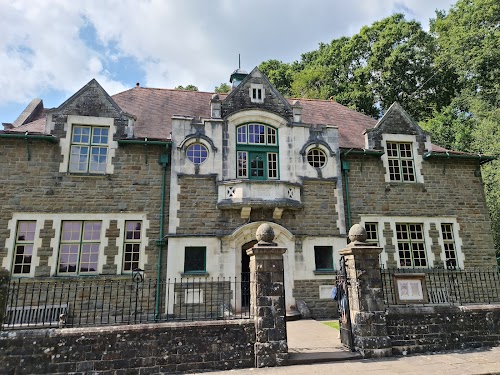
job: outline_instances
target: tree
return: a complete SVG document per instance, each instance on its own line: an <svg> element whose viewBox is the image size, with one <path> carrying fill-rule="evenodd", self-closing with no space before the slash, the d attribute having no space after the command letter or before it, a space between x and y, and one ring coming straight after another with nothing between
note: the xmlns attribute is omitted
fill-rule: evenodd
<svg viewBox="0 0 500 375"><path fill-rule="evenodd" d="M177 90L195 91L199 91L197 86L190 84L188 84L188 85L184 87L181 85L180 85L174 88Z"/></svg>
<svg viewBox="0 0 500 375"><path fill-rule="evenodd" d="M215 93L219 93L223 94L228 93L231 91L231 87L229 84L225 83L221 83L220 85L215 87Z"/></svg>

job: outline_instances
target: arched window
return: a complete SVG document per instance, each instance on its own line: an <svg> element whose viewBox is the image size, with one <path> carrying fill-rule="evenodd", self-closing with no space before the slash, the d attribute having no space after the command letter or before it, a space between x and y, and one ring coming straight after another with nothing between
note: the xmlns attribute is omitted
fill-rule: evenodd
<svg viewBox="0 0 500 375"><path fill-rule="evenodd" d="M239 126L236 130L237 138L237 178L259 179L262 180L279 178L279 167L278 163L279 157L278 139L277 129L264 124L254 123L250 123Z"/></svg>
<svg viewBox="0 0 500 375"><path fill-rule="evenodd" d="M189 146L186 151L186 154L188 158L193 164L198 165L202 164L208 157L208 149L203 144L199 143L194 143Z"/></svg>

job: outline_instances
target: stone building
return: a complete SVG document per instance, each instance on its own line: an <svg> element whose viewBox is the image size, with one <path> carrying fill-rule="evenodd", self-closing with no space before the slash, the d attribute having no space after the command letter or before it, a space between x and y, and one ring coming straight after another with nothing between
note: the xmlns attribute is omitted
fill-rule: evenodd
<svg viewBox="0 0 500 375"><path fill-rule="evenodd" d="M245 280L249 262L246 250L254 245L256 228L264 221L271 223L279 246L288 248L284 259L287 309L293 313L296 300L305 300L314 317L328 317L335 313L330 294L340 257L338 252L346 246L346 227L359 222L367 228L369 240L385 249L379 261L387 267L487 267L495 265L493 243L479 167L492 158L445 150L432 144L430 139L396 102L378 122L332 101L285 99L256 67L249 75L237 69L230 78L234 88L229 95L136 87L110 97L94 79L57 108L47 110L40 99L35 99L13 124L5 124L0 134L1 175L0 262L15 278L56 278L86 276L118 279L129 276L134 268L144 269L146 277L158 279L228 277ZM245 309L249 302L239 289L234 291L232 307L237 310Z"/></svg>

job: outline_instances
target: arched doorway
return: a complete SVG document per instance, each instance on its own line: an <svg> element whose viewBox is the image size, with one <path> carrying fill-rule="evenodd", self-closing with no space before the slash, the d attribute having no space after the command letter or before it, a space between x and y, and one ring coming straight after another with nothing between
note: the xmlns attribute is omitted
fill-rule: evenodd
<svg viewBox="0 0 500 375"><path fill-rule="evenodd" d="M257 242L256 240L252 240L242 245L241 250L241 305L242 309L250 308L250 257L247 253L247 250L253 247Z"/></svg>

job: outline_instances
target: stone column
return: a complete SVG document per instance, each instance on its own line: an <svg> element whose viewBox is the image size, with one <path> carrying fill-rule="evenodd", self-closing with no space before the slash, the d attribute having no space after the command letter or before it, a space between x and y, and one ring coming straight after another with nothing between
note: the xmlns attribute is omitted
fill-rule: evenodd
<svg viewBox="0 0 500 375"><path fill-rule="evenodd" d="M7 304L8 294L8 289L10 278L10 272L4 268L0 267L0 331L2 326L4 322L5 313L5 309Z"/></svg>
<svg viewBox="0 0 500 375"><path fill-rule="evenodd" d="M283 255L287 248L279 247L273 242L274 232L269 224L262 224L257 230L256 237L259 242L252 248L247 250L250 260L251 301L250 305L251 313L254 317L256 330L255 357L255 367L267 367L280 366L286 364L288 353L286 330L285 311Z"/></svg>
<svg viewBox="0 0 500 375"><path fill-rule="evenodd" d="M356 223L349 231L350 244L339 253L345 257L347 276L350 281L349 286L349 303L351 320L355 349L365 357L383 357L392 355L392 344L388 335L382 286L382 281L380 271L379 258L382 248L372 246L366 243L366 229Z"/></svg>

